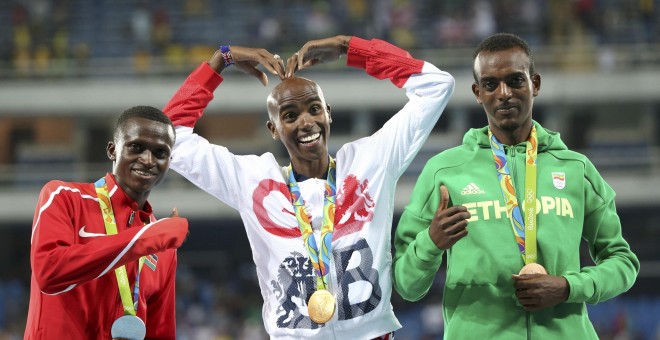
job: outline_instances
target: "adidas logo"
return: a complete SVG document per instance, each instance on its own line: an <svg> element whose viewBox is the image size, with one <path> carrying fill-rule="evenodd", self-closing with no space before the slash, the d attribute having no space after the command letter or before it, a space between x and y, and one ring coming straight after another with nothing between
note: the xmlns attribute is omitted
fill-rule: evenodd
<svg viewBox="0 0 660 340"><path fill-rule="evenodd" d="M472 183L470 183L461 191L461 195L466 195L483 194L486 192L485 191L479 188L476 184Z"/></svg>

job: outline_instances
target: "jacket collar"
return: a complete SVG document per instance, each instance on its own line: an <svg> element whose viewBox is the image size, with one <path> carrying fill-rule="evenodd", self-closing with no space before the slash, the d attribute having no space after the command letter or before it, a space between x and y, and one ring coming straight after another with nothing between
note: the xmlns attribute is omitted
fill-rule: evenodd
<svg viewBox="0 0 660 340"><path fill-rule="evenodd" d="M128 206L132 210L136 211L138 208L138 203L129 196L117 183L113 174L108 172L105 176L106 181L113 206ZM153 209L149 202L146 201L144 207L140 212L149 215L153 214Z"/></svg>
<svg viewBox="0 0 660 340"><path fill-rule="evenodd" d="M550 150L566 150L567 146L562 141L558 132L552 131L544 128L537 122L533 120L533 123L537 129L538 147L539 152L542 152ZM463 143L467 145L479 146L481 148L490 148L490 142L488 138L488 126L486 126L481 128L471 129L466 133L463 139Z"/></svg>

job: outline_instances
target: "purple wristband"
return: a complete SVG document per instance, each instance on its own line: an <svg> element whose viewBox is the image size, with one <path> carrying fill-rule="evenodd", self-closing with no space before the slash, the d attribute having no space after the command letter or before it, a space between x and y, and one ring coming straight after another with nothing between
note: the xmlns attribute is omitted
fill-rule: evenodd
<svg viewBox="0 0 660 340"><path fill-rule="evenodd" d="M234 61L230 50L230 46L229 45L225 46L223 44L220 48L221 53L225 68L234 64Z"/></svg>

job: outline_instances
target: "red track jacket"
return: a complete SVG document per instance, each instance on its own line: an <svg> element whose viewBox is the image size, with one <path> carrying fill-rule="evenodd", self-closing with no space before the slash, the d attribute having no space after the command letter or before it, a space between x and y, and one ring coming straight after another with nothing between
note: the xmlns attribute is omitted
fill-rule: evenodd
<svg viewBox="0 0 660 340"><path fill-rule="evenodd" d="M148 202L143 210L137 210L137 203L124 193L117 184L112 174L106 174L106 178L119 234L108 236L106 232L95 189L94 183L72 183L53 180L44 186L41 192L34 217L31 241L31 265L32 269L30 303L24 339L111 339L110 330L114 321L124 314L114 269L125 264L132 293L135 282L139 257L147 255L147 261L141 271L139 286L139 300L137 314L145 323L147 329L146 338L175 339L175 302L176 248L181 245L187 234L173 229L176 224L187 223L186 219L177 217L155 220Z"/></svg>

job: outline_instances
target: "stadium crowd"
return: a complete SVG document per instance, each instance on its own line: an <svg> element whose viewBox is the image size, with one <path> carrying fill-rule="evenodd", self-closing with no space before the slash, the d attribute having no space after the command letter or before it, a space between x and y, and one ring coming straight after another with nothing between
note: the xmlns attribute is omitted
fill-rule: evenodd
<svg viewBox="0 0 660 340"><path fill-rule="evenodd" d="M250 0L241 2L241 7L228 0L116 0L12 0L0 2L0 77L15 78L51 76L70 77L95 75L92 65L123 65L123 74L184 74L215 50L218 39L248 46L258 46L279 51L293 51L306 41L314 38L342 33L381 38L409 50L469 49L485 37L499 31L514 31L535 46L566 46L577 49L592 45L602 53L597 66L604 69L613 67L609 52L612 46L623 46L632 51L654 48L660 41L658 1L572 0L545 1L541 0L459 0L443 1L421 0L386 0L282 1ZM261 319L261 304L256 275L246 241L225 250L225 254L241 255L223 264L232 268L234 275L220 275L225 269L216 267L194 268L186 264L187 251L194 247L195 230L191 227L191 244L183 245L177 281L177 338L184 340L223 339L267 339ZM660 339L660 297L656 296L626 296L591 307L589 312L601 339ZM25 233L21 232L15 240L1 240L0 245L9 250L0 262L5 267L0 274L0 340L22 338L27 311L29 267ZM440 270L428 296L420 303L411 304L393 295L393 305L404 327L397 334L397 339L436 339L442 336L442 319L439 319L444 270ZM229 227L229 233L242 234L241 225ZM0 223L0 228L18 228Z"/></svg>

